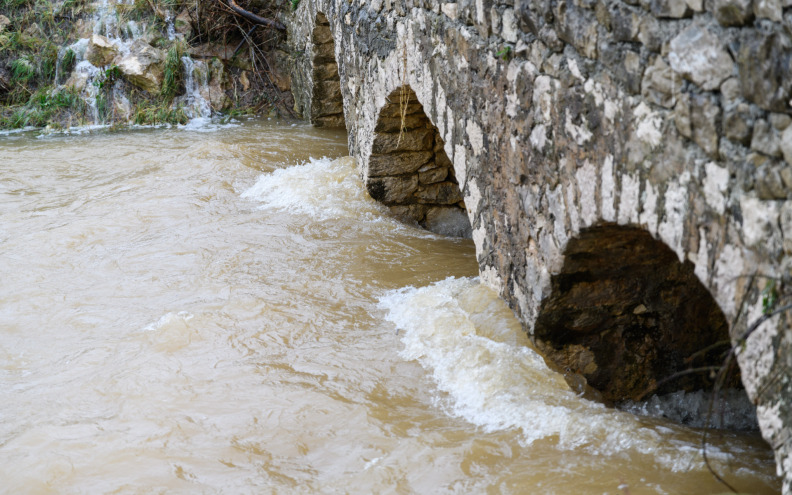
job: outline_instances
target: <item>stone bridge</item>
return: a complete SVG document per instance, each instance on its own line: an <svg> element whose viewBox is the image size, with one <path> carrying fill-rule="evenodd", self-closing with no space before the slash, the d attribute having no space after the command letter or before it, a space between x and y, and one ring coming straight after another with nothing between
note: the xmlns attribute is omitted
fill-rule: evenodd
<svg viewBox="0 0 792 495"><path fill-rule="evenodd" d="M692 375L664 386L660 379L688 367L719 365L731 344L736 346L742 382L756 406L762 434L775 450L786 493L792 492L792 318L789 312L763 316L790 302L792 261L792 6L791 0L461 0L302 0L294 13L287 15L294 96L298 110L315 125L346 126L349 144L369 193L401 218L440 233L473 237L482 282L497 290L513 309L536 344L560 371L584 379L606 402L636 397L647 391L710 386L709 377Z"/></svg>

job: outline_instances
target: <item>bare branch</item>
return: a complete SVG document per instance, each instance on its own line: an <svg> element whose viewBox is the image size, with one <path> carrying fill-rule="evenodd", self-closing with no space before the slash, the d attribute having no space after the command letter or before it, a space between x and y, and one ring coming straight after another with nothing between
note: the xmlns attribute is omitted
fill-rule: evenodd
<svg viewBox="0 0 792 495"><path fill-rule="evenodd" d="M229 7L234 13L247 19L254 23L271 27L280 31L286 31L286 26L277 21L261 17L240 7L235 0L226 0L226 3L222 0L216 0L220 3Z"/></svg>

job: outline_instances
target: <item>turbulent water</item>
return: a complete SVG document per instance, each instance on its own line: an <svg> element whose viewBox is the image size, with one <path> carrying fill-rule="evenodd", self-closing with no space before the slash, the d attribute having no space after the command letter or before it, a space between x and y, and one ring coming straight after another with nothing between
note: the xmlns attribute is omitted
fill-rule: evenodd
<svg viewBox="0 0 792 495"><path fill-rule="evenodd" d="M663 420L609 409L576 396L530 347L512 314L490 290L478 284L472 242L439 237L398 223L366 195L350 159L332 160L347 153L343 133L249 121L209 132L175 128L89 135L38 137L23 133L0 137L0 493L377 493L702 494L728 491L705 468L701 452L701 431ZM780 489L770 451L755 434L710 432L707 451L714 468L739 491L776 494Z"/></svg>

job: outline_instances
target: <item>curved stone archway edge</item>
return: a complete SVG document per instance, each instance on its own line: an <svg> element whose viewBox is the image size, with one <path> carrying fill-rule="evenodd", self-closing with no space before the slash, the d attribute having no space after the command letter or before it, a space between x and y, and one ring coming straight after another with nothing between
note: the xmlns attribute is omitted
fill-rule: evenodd
<svg viewBox="0 0 792 495"><path fill-rule="evenodd" d="M378 115L392 92L406 84L413 89L430 122L437 128L453 166L471 222L482 282L498 290L531 334L552 287L551 278L563 271L565 249L583 230L605 224L638 227L669 247L681 262L693 263L693 272L724 312L734 343L763 312L762 291L773 278L782 289L792 283L792 40L787 29L792 13L779 2L760 2L746 13L694 1L646 2L644 7L626 2L571 2L388 0L302 0L297 10L285 19L294 53L293 91L309 99L312 82L310 57L313 24L318 11L326 15L333 35L350 150L367 180ZM756 405L763 436L773 448L786 493L792 492L792 335L789 314L776 315L749 337L738 357L746 392Z"/></svg>

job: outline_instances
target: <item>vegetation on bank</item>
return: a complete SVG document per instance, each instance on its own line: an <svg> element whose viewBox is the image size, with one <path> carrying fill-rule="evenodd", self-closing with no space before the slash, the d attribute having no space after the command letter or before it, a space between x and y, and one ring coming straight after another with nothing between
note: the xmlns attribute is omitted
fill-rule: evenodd
<svg viewBox="0 0 792 495"><path fill-rule="evenodd" d="M290 95L272 81L277 78L268 59L283 39L283 34L272 27L260 26L236 13L222 0L199 2L192 0L140 0L119 4L102 25L101 4L90 0L0 0L0 129L35 127L61 128L97 123L114 125L137 124L184 123L189 119L184 100L186 89L183 56L203 60L210 69L205 76L213 85L211 107L214 113L237 115L271 112L282 114L290 112ZM75 67L84 55L72 47L78 40L89 38L94 32L125 40L140 39L165 54L160 66L163 75L160 91L146 90L124 77L115 61L100 67L100 72L87 79L75 76ZM275 19L280 9L291 9L291 0L240 0L230 2L234 7Z"/></svg>

